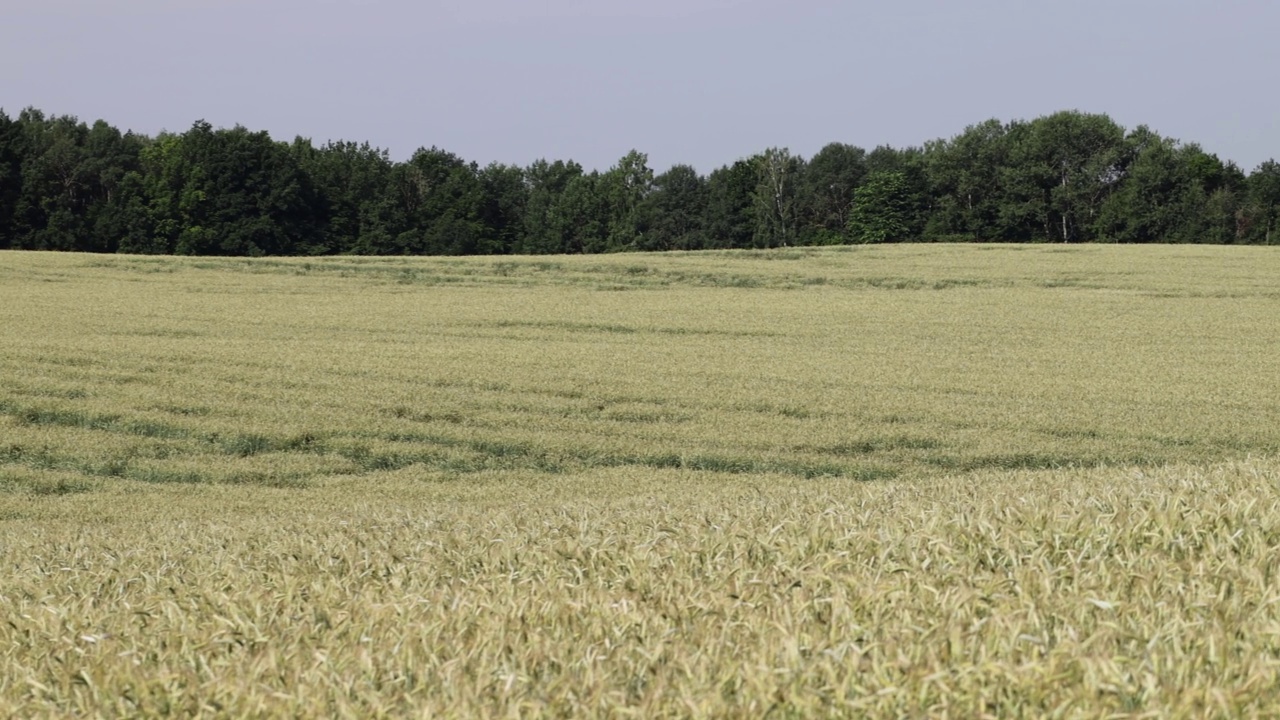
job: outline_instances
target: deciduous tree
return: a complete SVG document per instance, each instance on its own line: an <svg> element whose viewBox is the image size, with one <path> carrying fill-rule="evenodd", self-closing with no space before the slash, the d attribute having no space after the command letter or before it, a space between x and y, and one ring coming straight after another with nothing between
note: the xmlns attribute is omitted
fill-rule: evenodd
<svg viewBox="0 0 1280 720"><path fill-rule="evenodd" d="M911 239L916 229L912 227L913 220L917 215L918 200L905 174L900 171L879 171L871 174L855 192L848 227L848 234L855 243L879 243Z"/></svg>
<svg viewBox="0 0 1280 720"><path fill-rule="evenodd" d="M759 247L784 247L795 244L798 234L798 209L797 194L804 166L803 159L790 153L787 148L770 148L756 158L757 181L754 196L755 220L754 246Z"/></svg>

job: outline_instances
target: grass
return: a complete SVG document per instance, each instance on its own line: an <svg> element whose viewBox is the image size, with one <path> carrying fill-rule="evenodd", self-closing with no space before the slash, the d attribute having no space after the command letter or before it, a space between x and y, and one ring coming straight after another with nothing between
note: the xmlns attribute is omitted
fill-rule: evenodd
<svg viewBox="0 0 1280 720"><path fill-rule="evenodd" d="M1262 248L1175 247L901 246L565 258L329 258L242 260L0 253L0 714L12 716L632 716L1270 717L1280 713L1270 691L1280 680L1280 403L1269 389L1280 375L1280 257Z"/></svg>

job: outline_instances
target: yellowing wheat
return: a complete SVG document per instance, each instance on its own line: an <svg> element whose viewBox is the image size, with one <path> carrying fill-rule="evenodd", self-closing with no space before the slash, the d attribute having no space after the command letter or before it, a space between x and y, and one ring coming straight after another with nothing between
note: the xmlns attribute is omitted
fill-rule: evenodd
<svg viewBox="0 0 1280 720"><path fill-rule="evenodd" d="M1280 448L1279 258L1259 248L907 247L581 258L236 260L0 254L0 713L11 716L958 717L1277 717L1280 676Z"/></svg>

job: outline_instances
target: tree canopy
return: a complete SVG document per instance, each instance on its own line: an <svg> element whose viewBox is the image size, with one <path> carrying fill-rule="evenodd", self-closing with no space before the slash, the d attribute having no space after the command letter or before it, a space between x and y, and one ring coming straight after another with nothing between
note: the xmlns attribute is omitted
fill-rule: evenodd
<svg viewBox="0 0 1280 720"><path fill-rule="evenodd" d="M1143 125L1128 131L1106 115L1066 111L1027 121L985 120L952 137L905 148L829 144L809 159L775 146L702 174L685 164L656 173L645 153L633 149L606 171L589 171L571 160L539 160L526 167L493 163L485 168L438 147L421 148L403 163L367 143L336 141L317 146L303 137L285 143L240 126L227 129L196 121L187 131L149 137L28 108L13 118L0 109L0 248L160 254L231 255L587 253L637 250L683 250L898 241L1280 243L1280 164L1269 160L1248 174L1197 145L1162 136Z"/></svg>

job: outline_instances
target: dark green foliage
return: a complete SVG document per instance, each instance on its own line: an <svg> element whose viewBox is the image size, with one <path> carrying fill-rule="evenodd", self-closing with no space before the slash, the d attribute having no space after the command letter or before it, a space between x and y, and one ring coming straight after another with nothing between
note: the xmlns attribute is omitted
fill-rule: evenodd
<svg viewBox="0 0 1280 720"><path fill-rule="evenodd" d="M1076 112L1062 112L1027 123L1016 124L1009 129L1013 140L1008 166L1001 177L1013 196L1005 220L1029 236L1039 231L1046 241L1072 242L1093 239L1091 228L1106 199L1118 188L1123 177L1126 147L1124 130L1105 115L1092 115Z"/></svg>
<svg viewBox="0 0 1280 720"><path fill-rule="evenodd" d="M1122 242L1164 241L1177 242L1195 242L1204 235L1222 228L1205 227L1209 224L1220 225L1224 220L1208 212L1209 199L1216 193L1219 199L1226 197L1219 192L1231 192L1225 184L1226 169L1216 157L1205 155L1196 145L1180 147L1176 141L1155 137L1145 131L1133 140L1134 156L1126 171L1124 184L1102 206L1097 226L1100 236Z"/></svg>
<svg viewBox="0 0 1280 720"><path fill-rule="evenodd" d="M0 249L6 249L12 246L15 232L14 224L16 208L22 184L22 161L24 156L21 131L21 126L0 109Z"/></svg>
<svg viewBox="0 0 1280 720"><path fill-rule="evenodd" d="M636 243L636 249L649 250L699 249L706 246L705 221L705 210L707 206L708 184L690 165L678 165L654 179L654 191L644 199L637 211L641 230Z"/></svg>
<svg viewBox="0 0 1280 720"><path fill-rule="evenodd" d="M138 232L136 239L152 251L170 247L173 253L189 255L231 255L248 256L297 254L313 247L317 237L313 208L308 205L309 183L289 147L272 141L266 132L252 133L242 127L218 131L202 120L181 136L164 136L143 156L152 174L151 195L150 232Z"/></svg>
<svg viewBox="0 0 1280 720"><path fill-rule="evenodd" d="M127 228L129 205L128 187L139 168L139 157L144 140L130 134L124 135L101 120L90 127L71 116L47 118L37 110L26 110L7 128L8 154L0 148L0 172L6 175L4 190L0 190L0 200L10 207L10 215L0 223L14 248L115 252ZM21 177L11 175L15 162Z"/></svg>
<svg viewBox="0 0 1280 720"><path fill-rule="evenodd" d="M1277 221L1280 216L1280 163L1272 160L1264 163L1249 177L1247 185L1248 199L1246 226L1244 230L1250 240L1271 245L1280 241L1277 235Z"/></svg>
<svg viewBox="0 0 1280 720"><path fill-rule="evenodd" d="M919 213L920 198L911 186L904 172L889 170L873 172L864 184L855 191L852 209L848 223L848 235L854 242L867 243L878 243L907 240L912 238L918 230L915 224Z"/></svg>
<svg viewBox="0 0 1280 720"><path fill-rule="evenodd" d="M539 160L532 164L525 174L528 187L524 223L524 236L515 251L532 254L552 254L570 251L565 236L565 224L562 219L564 195L572 182L583 174L582 166L574 162L557 161L550 163L545 160Z"/></svg>
<svg viewBox="0 0 1280 720"><path fill-rule="evenodd" d="M860 148L839 143L831 143L818 152L809 162L800 182L799 235L801 244L838 244L844 241L855 191L866 176L866 152Z"/></svg>
<svg viewBox="0 0 1280 720"><path fill-rule="evenodd" d="M757 181L757 173L752 160L739 160L732 165L723 167L711 173L707 180L707 203L704 218L706 249L750 247L755 230L754 223L754 197Z"/></svg>
<svg viewBox="0 0 1280 720"><path fill-rule="evenodd" d="M519 248L524 236L524 218L529 202L530 193L525 171L521 167L494 163L481 170L479 174L483 197L480 212L480 219L487 235L489 244L502 252L511 252Z"/></svg>
<svg viewBox="0 0 1280 720"><path fill-rule="evenodd" d="M446 151L434 147L418 150L408 163L397 165L392 169L386 211L387 225L399 231L391 241L391 253L400 254L460 255L469 254L488 254L498 251L490 243L481 223L481 214L485 198L477 167Z"/></svg>
<svg viewBox="0 0 1280 720"><path fill-rule="evenodd" d="M933 206L926 234L932 237L961 237L972 240L1025 240L1016 224L1002 221L1003 194L1000 182L1002 171L1008 166L1011 149L1007 126L994 119L967 128L962 134L950 140L940 140L926 145L924 156Z"/></svg>
<svg viewBox="0 0 1280 720"><path fill-rule="evenodd" d="M316 233L308 238L310 244L304 248L307 254L353 253L362 254L377 254L390 245L393 229L387 225L380 203L387 194L393 164L385 150L371 147L368 143L332 142L317 150L309 141L298 138L291 148L299 167L309 180L309 198L318 228Z"/></svg>
<svg viewBox="0 0 1280 720"><path fill-rule="evenodd" d="M808 160L777 147L702 175L685 164L655 174L644 153L633 150L602 174L573 162L540 160L526 168L496 163L483 168L441 148L420 149L406 162L393 162L385 150L350 142L273 141L267 133L195 123L186 133L145 137L122 132L102 121L90 124L28 108L14 118L0 110L0 248L152 254L244 255L593 253L617 251L771 247L890 241L982 241L1280 243L1280 164L1270 160L1249 174L1192 144L1165 138L1143 126L1127 132L1106 115L1066 111L1028 121L978 123L952 138L904 149L829 144Z"/></svg>

